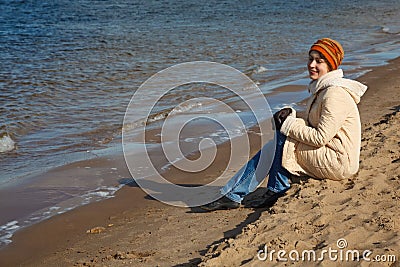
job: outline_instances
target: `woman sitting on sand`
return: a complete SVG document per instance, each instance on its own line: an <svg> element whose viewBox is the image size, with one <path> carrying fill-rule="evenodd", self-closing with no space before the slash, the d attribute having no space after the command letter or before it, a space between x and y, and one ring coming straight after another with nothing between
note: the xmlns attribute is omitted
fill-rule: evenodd
<svg viewBox="0 0 400 267"><path fill-rule="evenodd" d="M357 104L368 87L356 81L343 78L343 71L338 68L342 61L344 54L342 46L336 41L328 38L318 40L312 45L309 52L308 68L309 76L311 80L308 89L311 94L307 103L305 118L297 118L294 110L290 108L283 109L274 114L276 130L276 149L268 180L267 191L258 202L253 203L252 207L265 207L273 205L290 187L289 179L291 175L301 176L305 175L320 179L342 180L353 175L358 171L361 140L361 125ZM201 207L208 211L237 208L245 196L255 190L260 183L255 174L260 156L259 151L247 164L242 175L238 177L234 177L220 190L223 196L219 199Z"/></svg>

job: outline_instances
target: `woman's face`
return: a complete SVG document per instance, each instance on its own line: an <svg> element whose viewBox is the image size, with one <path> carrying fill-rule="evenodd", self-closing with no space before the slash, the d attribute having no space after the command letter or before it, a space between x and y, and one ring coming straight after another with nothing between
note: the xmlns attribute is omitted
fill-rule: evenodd
<svg viewBox="0 0 400 267"><path fill-rule="evenodd" d="M325 74L329 72L329 67L325 59L323 59L318 51L311 51L309 55L309 58L307 66L308 66L309 75L310 79L315 80L316 80Z"/></svg>

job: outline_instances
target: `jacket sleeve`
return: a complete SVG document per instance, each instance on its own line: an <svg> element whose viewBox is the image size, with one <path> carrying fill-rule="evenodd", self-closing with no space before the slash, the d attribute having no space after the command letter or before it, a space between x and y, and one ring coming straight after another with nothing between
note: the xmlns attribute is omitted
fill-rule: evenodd
<svg viewBox="0 0 400 267"><path fill-rule="evenodd" d="M319 95L318 97L322 97L321 102L318 104L321 105L321 113L318 124L316 128L307 126L303 119L288 117L283 124L280 131L285 135L294 139L302 143L316 147L321 147L325 145L334 137L345 122L348 114L349 106L353 106L354 102L349 94L343 89L339 87L333 87L326 89L325 93Z"/></svg>

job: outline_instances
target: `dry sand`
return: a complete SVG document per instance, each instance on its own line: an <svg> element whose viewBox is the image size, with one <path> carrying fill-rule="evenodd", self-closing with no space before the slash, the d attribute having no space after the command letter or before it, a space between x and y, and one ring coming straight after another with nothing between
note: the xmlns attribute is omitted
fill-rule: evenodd
<svg viewBox="0 0 400 267"><path fill-rule="evenodd" d="M234 210L203 213L197 209L181 208L165 205L151 199L137 186L126 186L111 199L87 205L16 232L11 245L0 251L0 266L211 266L269 266L273 265L326 266L399 266L392 262L332 262L326 254L324 261L310 262L278 262L275 253L273 260L260 261L256 255L260 249L292 251L315 250L318 257L323 250L338 249L337 242L340 237L348 241L345 250L372 250L371 258L381 255L400 257L400 217L399 213L400 195L400 153L399 149L400 97L400 58L385 66L379 67L358 80L368 85L369 89L363 98L359 107L362 119L363 133L360 170L356 176L341 182L300 179L294 181L292 189L270 209L250 209L244 207ZM92 162L99 169L119 164L120 175L125 178L129 173L121 165L122 159L113 159L102 163ZM219 166L224 166L224 160L220 159ZM172 172L172 176L183 175ZM218 165L214 172L218 173ZM199 176L193 179L203 179Z"/></svg>

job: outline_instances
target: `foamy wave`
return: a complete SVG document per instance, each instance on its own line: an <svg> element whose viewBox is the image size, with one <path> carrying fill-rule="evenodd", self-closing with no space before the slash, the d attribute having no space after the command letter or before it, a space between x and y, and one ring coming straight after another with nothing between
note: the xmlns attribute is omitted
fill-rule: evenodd
<svg viewBox="0 0 400 267"><path fill-rule="evenodd" d="M14 220L0 226L0 247L12 243L12 237L15 232L20 229L56 215L64 213L73 209L77 207L101 200L110 198L114 197L115 192L122 188L124 184L116 186L101 186L82 195L69 199L54 206L49 207L35 212L27 217L20 220L21 221Z"/></svg>
<svg viewBox="0 0 400 267"><path fill-rule="evenodd" d="M244 75L245 74L249 76L256 74L262 73L267 71L268 69L260 65L254 65L250 67L244 71Z"/></svg>
<svg viewBox="0 0 400 267"><path fill-rule="evenodd" d="M4 136L0 138L0 153L9 152L7 151L12 151L15 147L15 143L8 135L4 135Z"/></svg>
<svg viewBox="0 0 400 267"><path fill-rule="evenodd" d="M141 127L150 123L154 123L163 120L169 116L175 115L190 111L197 108L201 108L204 104L200 102L195 101L197 102L191 102L176 106L175 108L162 111L159 112L155 114L151 114L148 118L144 118L130 123L125 123L124 125L124 129L122 129L126 131L128 130L132 130Z"/></svg>
<svg viewBox="0 0 400 267"><path fill-rule="evenodd" d="M387 26L383 26L382 29L382 30L384 33L393 34L400 34L400 26L389 26L391 27Z"/></svg>
<svg viewBox="0 0 400 267"><path fill-rule="evenodd" d="M176 107L171 111L170 115L173 115L179 113L183 113L199 107L202 107L203 103L199 102L195 101L197 102L191 102L180 105Z"/></svg>
<svg viewBox="0 0 400 267"><path fill-rule="evenodd" d="M123 184L118 186L102 186L90 191L82 196L83 202L82 200L81 204L86 204L108 198L114 197L115 192L122 188Z"/></svg>
<svg viewBox="0 0 400 267"><path fill-rule="evenodd" d="M8 244L12 242L11 239L15 231L21 227L18 225L18 221L11 221L1 226L0 227L0 245L4 244Z"/></svg>

